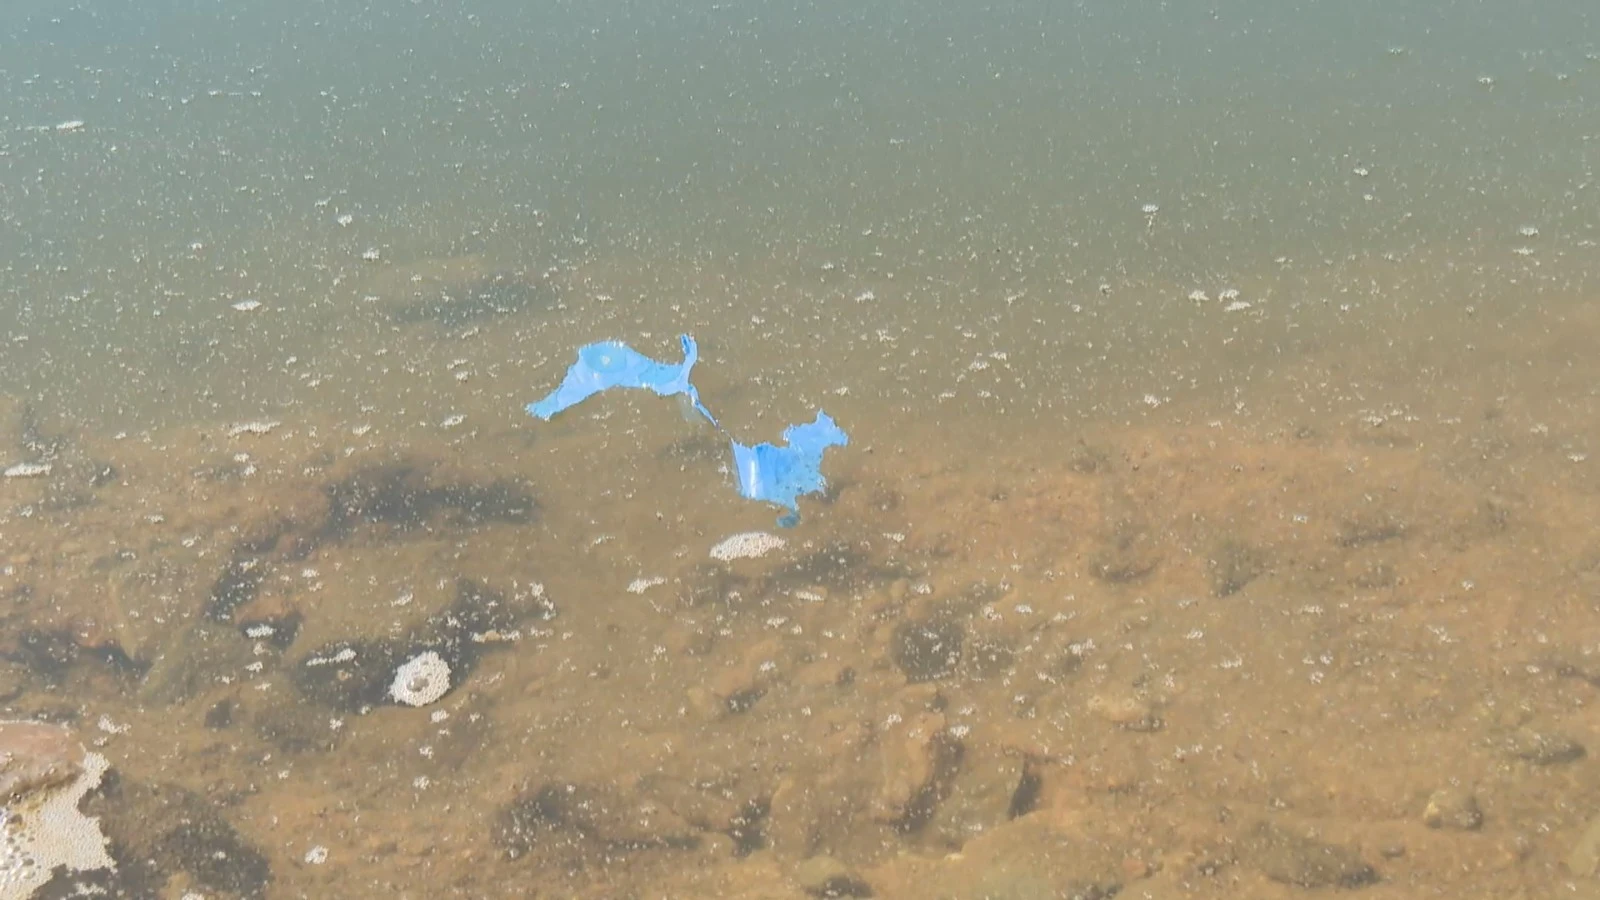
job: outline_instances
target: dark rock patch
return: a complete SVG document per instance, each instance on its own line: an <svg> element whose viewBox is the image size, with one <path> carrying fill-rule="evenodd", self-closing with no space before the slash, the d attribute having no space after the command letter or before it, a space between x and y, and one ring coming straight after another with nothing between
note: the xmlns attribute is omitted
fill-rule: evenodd
<svg viewBox="0 0 1600 900"><path fill-rule="evenodd" d="M1025 764L1021 775L1010 799L1007 810L1007 819L1014 819L1026 815L1035 809L1042 792L1043 780L1032 764Z"/></svg>
<svg viewBox="0 0 1600 900"><path fill-rule="evenodd" d="M1305 888L1355 888L1372 884L1378 880L1377 872L1353 849L1299 834L1268 822L1260 822L1250 831L1244 840L1245 852L1256 867L1273 881Z"/></svg>
<svg viewBox="0 0 1600 900"><path fill-rule="evenodd" d="M1010 671L1015 663L1015 652L1007 642L992 638L975 638L963 655L962 669L966 676L978 681L1001 677Z"/></svg>
<svg viewBox="0 0 1600 900"><path fill-rule="evenodd" d="M492 834L493 841L513 860L542 851L551 852L567 862L580 865L603 861L616 854L652 850L692 849L700 843L696 831L668 810L650 809L610 789L568 782L549 782L519 795L497 815Z"/></svg>
<svg viewBox="0 0 1600 900"><path fill-rule="evenodd" d="M116 641L106 640L96 643L86 643L68 629L23 629L8 638L0 637L0 658L21 666L30 676L49 688L57 688L66 682L79 667L85 667L112 675L130 683L143 676L150 664L132 657Z"/></svg>
<svg viewBox="0 0 1600 900"><path fill-rule="evenodd" d="M1090 562L1090 570L1094 577L1109 584L1129 584L1149 576L1159 565L1161 557L1149 532L1145 528L1126 525L1117 529L1110 539L1096 554Z"/></svg>
<svg viewBox="0 0 1600 900"><path fill-rule="evenodd" d="M215 805L177 786L141 784L117 776L113 771L98 792L85 801L85 813L99 816L119 866L108 881L108 895L120 897L158 897L169 880L180 871L206 892L241 898L265 898L273 877L267 857L234 829Z"/></svg>
<svg viewBox="0 0 1600 900"><path fill-rule="evenodd" d="M1538 766L1553 766L1574 762L1586 756L1586 749L1582 743L1564 734L1524 728L1518 730L1506 738L1504 744L1506 752L1513 758Z"/></svg>
<svg viewBox="0 0 1600 900"><path fill-rule="evenodd" d="M1070 470L1079 475L1093 475L1105 472L1111 468L1112 460L1111 454L1102 448L1079 443L1068 456L1068 466Z"/></svg>
<svg viewBox="0 0 1600 900"><path fill-rule="evenodd" d="M445 524L468 527L491 523L527 524L535 520L539 504L526 484L501 478L484 484L439 482L426 470L408 463L391 463L363 469L325 488L329 506L323 534L334 540L345 540L358 525L383 526L403 532Z"/></svg>
<svg viewBox="0 0 1600 900"><path fill-rule="evenodd" d="M1267 567L1264 553L1248 544L1234 539L1226 539L1219 544L1209 559L1213 593L1219 599L1235 594L1264 573Z"/></svg>
<svg viewBox="0 0 1600 900"><path fill-rule="evenodd" d="M215 702L207 711L204 717L203 723L208 729L219 730L233 726L237 704L231 697Z"/></svg>
<svg viewBox="0 0 1600 900"><path fill-rule="evenodd" d="M696 565L682 578L679 599L682 604L689 607L699 607L725 605L749 586L749 579L733 571L729 566L719 563L701 563Z"/></svg>
<svg viewBox="0 0 1600 900"><path fill-rule="evenodd" d="M456 599L449 607L430 617L404 639L351 639L332 642L310 652L294 668L293 681L304 696L334 709L358 712L390 701L389 693L397 668L406 661L432 650L450 666L452 685L459 685L468 677L486 649L507 643L524 621L548 621L558 615L555 605L541 593L509 598L471 579L458 579Z"/></svg>
<svg viewBox="0 0 1600 900"><path fill-rule="evenodd" d="M726 830L734 845L734 855L740 859L767 847L766 827L770 811L770 800L766 798L755 798L745 803L731 819Z"/></svg>
<svg viewBox="0 0 1600 900"><path fill-rule="evenodd" d="M1355 549L1397 540L1406 536L1408 530L1406 524L1392 515L1375 513L1355 516L1344 521L1335 536L1335 545L1347 549Z"/></svg>
<svg viewBox="0 0 1600 900"><path fill-rule="evenodd" d="M734 715L742 714L753 708L766 692L765 688L757 686L737 691L727 696L724 700L724 705L728 713Z"/></svg>
<svg viewBox="0 0 1600 900"><path fill-rule="evenodd" d="M909 574L903 567L875 563L869 554L845 541L837 541L774 569L765 577L768 587L779 590L812 587L822 587L839 591L857 590L903 577Z"/></svg>
<svg viewBox="0 0 1600 900"><path fill-rule="evenodd" d="M961 662L965 635L964 627L952 618L934 617L922 620L907 620L895 628L891 640L891 658L911 683L934 681L949 676Z"/></svg>
<svg viewBox="0 0 1600 900"><path fill-rule="evenodd" d="M285 523L277 523L263 532L241 540L233 547L228 561L210 589L205 609L206 618L216 622L231 622L235 611L255 599L266 575L270 555L280 548L289 526Z"/></svg>
<svg viewBox="0 0 1600 900"><path fill-rule="evenodd" d="M821 898L865 898L874 896L871 886L856 873L839 861L824 855L817 855L804 860L796 867L795 880L808 895Z"/></svg>
<svg viewBox="0 0 1600 900"><path fill-rule="evenodd" d="M556 284L543 277L529 277L522 273L505 272L488 275L465 284L443 286L435 295L426 296L396 308L390 317L398 324L432 323L448 328L462 327L484 320L522 313L550 311L559 303L561 294Z"/></svg>
<svg viewBox="0 0 1600 900"><path fill-rule="evenodd" d="M893 823L894 828L902 834L912 834L921 830L933 817L942 801L948 797L965 757L965 746L947 732L939 732L928 744L933 763L931 775L914 793L900 815Z"/></svg>
<svg viewBox="0 0 1600 900"><path fill-rule="evenodd" d="M337 710L354 712L380 705L386 701L397 667L415 654L408 652L412 646L418 646L416 653L425 652L420 646L394 640L342 640L318 647L296 663L293 674L294 684L306 698Z"/></svg>

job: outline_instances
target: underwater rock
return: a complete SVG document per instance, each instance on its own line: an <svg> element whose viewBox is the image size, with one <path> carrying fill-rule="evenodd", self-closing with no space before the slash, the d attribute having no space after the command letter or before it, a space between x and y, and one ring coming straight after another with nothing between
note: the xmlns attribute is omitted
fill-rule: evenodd
<svg viewBox="0 0 1600 900"><path fill-rule="evenodd" d="M212 804L184 788L168 784L146 784L123 779L109 779L102 795L91 802L91 811L99 813L112 843L114 857L124 861L110 884L101 890L116 897L164 896L160 888L180 872L204 891L242 898L264 898L272 881L271 867L264 853L241 835Z"/></svg>
<svg viewBox="0 0 1600 900"><path fill-rule="evenodd" d="M399 671L411 661L431 653L449 672L449 685L460 685L468 676L486 649L520 639L520 627L524 621L547 621L557 616L557 609L537 584L523 594L510 599L469 578L457 581L457 597L450 606L426 620L405 638L366 639L362 638L335 641L315 649L296 664L292 680L307 698L342 711L360 711L387 703L402 702L393 691Z"/></svg>
<svg viewBox="0 0 1600 900"><path fill-rule="evenodd" d="M463 283L427 285L427 292L394 308L389 317L399 324L433 323L448 328L463 327L483 320L528 312L546 312L556 307L561 297L560 287L548 278L515 272L493 272Z"/></svg>
<svg viewBox="0 0 1600 900"><path fill-rule="evenodd" d="M671 812L644 801L635 801L604 787L557 781L521 793L497 814L492 839L512 860L540 850L553 850L565 858L582 863L602 860L617 853L657 849L693 849L700 841L695 829Z"/></svg>
<svg viewBox="0 0 1600 900"><path fill-rule="evenodd" d="M1282 827L1264 821L1257 824L1245 837L1244 846L1246 854L1257 868L1274 881L1305 888L1360 887L1377 881L1378 874L1354 849L1294 833Z"/></svg>
<svg viewBox="0 0 1600 900"><path fill-rule="evenodd" d="M904 621L893 632L890 651L893 661L911 683L929 682L945 678L954 672L962 659L965 629L958 621L944 617L934 617L929 619Z"/></svg>
<svg viewBox="0 0 1600 900"><path fill-rule="evenodd" d="M329 505L323 534L334 540L344 540L359 525L383 526L402 532L424 528L436 523L467 527L491 523L528 524L536 519L539 504L526 484L501 478L481 484L469 482L442 482L427 470L409 463L397 462L364 468L324 489Z"/></svg>

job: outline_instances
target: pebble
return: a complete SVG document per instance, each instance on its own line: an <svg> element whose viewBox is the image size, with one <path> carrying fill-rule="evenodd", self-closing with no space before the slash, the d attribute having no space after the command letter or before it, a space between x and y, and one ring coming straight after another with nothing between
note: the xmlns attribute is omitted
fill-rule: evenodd
<svg viewBox="0 0 1600 900"><path fill-rule="evenodd" d="M826 898L857 898L874 896L871 887L842 862L825 855L817 855L800 862L795 870L795 879L802 889L812 896Z"/></svg>
<svg viewBox="0 0 1600 900"><path fill-rule="evenodd" d="M1268 822L1261 822L1246 837L1246 849L1253 863L1269 878L1278 882L1305 888L1354 888L1374 883L1379 877L1354 849L1305 836Z"/></svg>
<svg viewBox="0 0 1600 900"><path fill-rule="evenodd" d="M1581 877L1590 877L1600 874L1600 815L1591 820L1564 860L1567 868L1573 875Z"/></svg>
<svg viewBox="0 0 1600 900"><path fill-rule="evenodd" d="M1523 728L1513 733L1507 740L1505 746L1508 753L1515 758L1539 766L1559 765L1573 762L1586 756L1586 748L1576 740L1562 734Z"/></svg>
<svg viewBox="0 0 1600 900"><path fill-rule="evenodd" d="M1131 693L1123 694L1098 694L1089 698L1086 705L1090 712L1111 723L1129 731L1146 732L1159 731L1163 724L1151 701Z"/></svg>
<svg viewBox="0 0 1600 900"><path fill-rule="evenodd" d="M1430 796L1423 814L1423 821L1429 828L1463 831L1479 830L1483 823L1483 815L1476 798L1471 792L1461 788L1449 787L1434 791Z"/></svg>

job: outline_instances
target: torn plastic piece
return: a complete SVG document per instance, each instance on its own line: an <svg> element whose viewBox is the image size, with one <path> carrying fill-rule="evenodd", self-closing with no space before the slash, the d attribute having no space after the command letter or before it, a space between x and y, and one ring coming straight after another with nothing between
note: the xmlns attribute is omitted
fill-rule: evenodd
<svg viewBox="0 0 1600 900"><path fill-rule="evenodd" d="M541 400L526 406L527 413L544 420L611 387L648 388L660 396L686 396L695 410L720 431L727 433L701 402L697 390L689 381L690 372L697 359L697 346L690 336L682 335L684 362L675 365L656 361L617 341L589 344L578 350L578 361L570 367L559 387ZM799 522L798 496L822 491L826 484L820 469L826 447L848 445L848 436L820 409L813 423L788 426L783 435L785 447L765 442L751 447L730 439L741 496L772 503L790 510L777 521L781 527L791 527Z"/></svg>
<svg viewBox="0 0 1600 900"><path fill-rule="evenodd" d="M647 388L661 396L686 395L696 410L715 426L717 422L700 400L697 390L689 381L690 372L697 359L697 346L691 337L684 335L680 338L685 356L684 362L677 364L663 363L644 356L621 342L611 341L589 344L579 349L577 362L570 367L559 387L544 398L525 407L530 415L546 420L596 394L613 387Z"/></svg>
<svg viewBox="0 0 1600 900"><path fill-rule="evenodd" d="M782 434L787 447L764 442L753 447L731 441L741 496L772 503L788 508L790 512L777 521L781 527L793 527L799 519L797 499L800 495L819 492L825 489L825 480L820 471L823 454L827 447L848 445L848 437L825 412L819 411L813 423L788 426Z"/></svg>

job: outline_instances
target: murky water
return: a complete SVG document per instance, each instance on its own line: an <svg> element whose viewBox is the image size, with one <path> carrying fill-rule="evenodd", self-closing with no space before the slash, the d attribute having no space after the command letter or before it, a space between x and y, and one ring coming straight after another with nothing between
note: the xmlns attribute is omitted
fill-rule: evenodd
<svg viewBox="0 0 1600 900"><path fill-rule="evenodd" d="M0 697L5 718L63 723L112 767L82 807L100 818L117 870L62 874L39 896L218 897L1298 897L1337 887L1375 898L1600 896L1595 699L1600 677L1600 23L1587 3L1000 4L348 2L94 4L14 0L0 14L0 463ZM792 530L735 491L723 437L652 395L604 395L544 423L522 410L557 384L579 345L610 337L671 360L683 332L700 341L700 393L739 441L768 441L824 408L850 435ZM448 692L417 708L395 702L397 668L430 651L450 668ZM761 559L714 561L711 547L746 530L779 533L786 545Z"/></svg>

